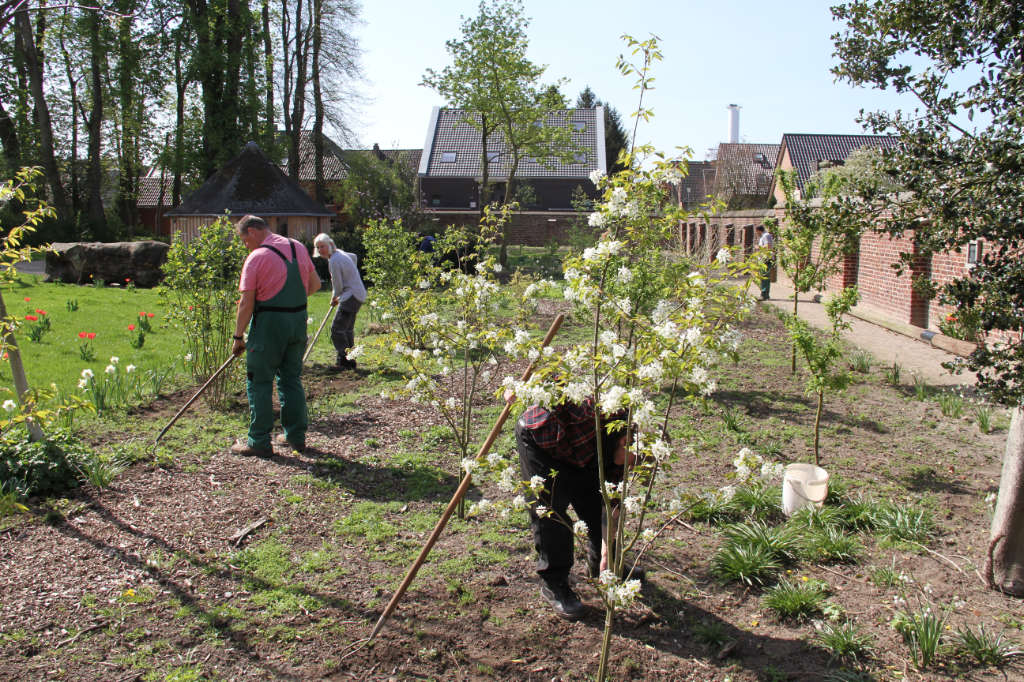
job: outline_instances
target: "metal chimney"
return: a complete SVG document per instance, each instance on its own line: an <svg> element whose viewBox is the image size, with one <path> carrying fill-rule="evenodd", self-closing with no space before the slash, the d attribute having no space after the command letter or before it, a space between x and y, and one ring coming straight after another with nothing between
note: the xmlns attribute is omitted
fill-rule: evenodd
<svg viewBox="0 0 1024 682"><path fill-rule="evenodd" d="M735 104L730 104L727 108L729 111L729 143L739 143L739 114L740 106Z"/></svg>

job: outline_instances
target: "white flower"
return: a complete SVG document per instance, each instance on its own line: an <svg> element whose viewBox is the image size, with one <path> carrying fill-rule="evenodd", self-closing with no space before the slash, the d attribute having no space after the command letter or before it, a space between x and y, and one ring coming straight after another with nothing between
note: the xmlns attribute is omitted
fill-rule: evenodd
<svg viewBox="0 0 1024 682"><path fill-rule="evenodd" d="M418 287L422 289L427 289L431 286L429 280L425 279L421 279L418 283Z"/></svg>
<svg viewBox="0 0 1024 682"><path fill-rule="evenodd" d="M119 364L119 357L117 356L112 356L110 359L110 364L115 365Z"/></svg>
<svg viewBox="0 0 1024 682"><path fill-rule="evenodd" d="M651 455L659 462L663 462L671 455L671 449L662 439L658 439L651 445Z"/></svg>
<svg viewBox="0 0 1024 682"><path fill-rule="evenodd" d="M364 351L364 347L361 345L357 345L346 352L346 358L350 360L354 360L359 357L363 355Z"/></svg>
<svg viewBox="0 0 1024 682"><path fill-rule="evenodd" d="M78 389L83 390L87 389L88 385L88 380L84 378L78 382Z"/></svg>
<svg viewBox="0 0 1024 682"><path fill-rule="evenodd" d="M313 322L313 317L307 317L307 325L312 324Z"/></svg>
<svg viewBox="0 0 1024 682"><path fill-rule="evenodd" d="M457 404L455 397L450 397L446 399L445 404L446 408L451 409L456 408Z"/></svg>
<svg viewBox="0 0 1024 682"><path fill-rule="evenodd" d="M519 510L525 509L527 505L526 498L522 495L517 495L512 501L512 505L514 509Z"/></svg>
<svg viewBox="0 0 1024 682"><path fill-rule="evenodd" d="M544 490L545 479L539 475L533 475L528 484L529 488L534 494L538 494Z"/></svg>
<svg viewBox="0 0 1024 682"><path fill-rule="evenodd" d="M515 490L519 482L518 473L517 468L510 466L503 470L500 476L498 484L499 488L504 491L511 492Z"/></svg>
<svg viewBox="0 0 1024 682"><path fill-rule="evenodd" d="M660 380L663 374L663 365L659 361L655 360L651 362L643 365L638 370L638 377L641 379L654 381L656 382Z"/></svg>
<svg viewBox="0 0 1024 682"><path fill-rule="evenodd" d="M8 398L3 404L3 409L9 413L14 411L17 407L16 402Z"/></svg>
<svg viewBox="0 0 1024 682"><path fill-rule="evenodd" d="M549 510L546 506L542 505L537 505L535 509L535 513L536 513L538 517L542 517L546 516L549 512Z"/></svg>
<svg viewBox="0 0 1024 682"><path fill-rule="evenodd" d="M723 265L728 263L732 260L729 250L725 248L721 248L716 255L716 260L719 264Z"/></svg>
<svg viewBox="0 0 1024 682"><path fill-rule="evenodd" d="M81 373L81 377L84 379L91 379L94 375L92 370L88 368L84 368Z"/></svg>
<svg viewBox="0 0 1024 682"><path fill-rule="evenodd" d="M112 365L108 365L105 369L105 373L110 374L114 374L118 371L117 370L116 366Z"/></svg>
<svg viewBox="0 0 1024 682"><path fill-rule="evenodd" d="M564 388L564 397L570 402L578 404L580 403L589 395L590 391L589 386L583 382L571 382Z"/></svg>
<svg viewBox="0 0 1024 682"><path fill-rule="evenodd" d="M493 267L494 272L497 273L501 273L503 269L502 265L499 263L495 263Z"/></svg>
<svg viewBox="0 0 1024 682"><path fill-rule="evenodd" d="M439 319L437 313L429 313L422 315L419 319L420 325L428 325L437 323L438 319Z"/></svg>
<svg viewBox="0 0 1024 682"><path fill-rule="evenodd" d="M633 603L640 592L641 588L641 582L637 579L633 579L625 582L612 590L613 598L613 602L620 608L628 607Z"/></svg>
<svg viewBox="0 0 1024 682"><path fill-rule="evenodd" d="M190 362L194 359L192 353L187 353L184 357L184 361L186 362Z"/></svg>
<svg viewBox="0 0 1024 682"><path fill-rule="evenodd" d="M596 186L600 184L601 180L605 177L605 173L600 169L595 169L589 174L589 178L594 185Z"/></svg>
<svg viewBox="0 0 1024 682"><path fill-rule="evenodd" d="M588 226L596 228L600 228L604 226L606 222L606 216L599 211L594 211L588 218ZM592 251L589 248L588 251Z"/></svg>
<svg viewBox="0 0 1024 682"><path fill-rule="evenodd" d="M576 537L584 538L588 535L589 531L587 524L582 520L577 520L573 526L573 532Z"/></svg>
<svg viewBox="0 0 1024 682"><path fill-rule="evenodd" d="M623 503L625 508L627 512L632 513L637 513L640 511L641 503L641 498L637 496L626 497Z"/></svg>
<svg viewBox="0 0 1024 682"><path fill-rule="evenodd" d="M131 364L129 364L126 368L126 373L131 373L135 371L136 367L135 365Z"/></svg>
<svg viewBox="0 0 1024 682"><path fill-rule="evenodd" d="M609 347L616 342L617 336L614 331L608 330L604 330L599 336L599 341L602 345L609 346Z"/></svg>
<svg viewBox="0 0 1024 682"><path fill-rule="evenodd" d="M736 487L732 485L728 485L719 489L719 493L721 496L723 501L728 501L732 499L736 491Z"/></svg>
<svg viewBox="0 0 1024 682"><path fill-rule="evenodd" d="M623 485L621 481L616 484L605 480L604 485L604 492L607 497L612 498L616 498L621 496L623 489Z"/></svg>
<svg viewBox="0 0 1024 682"><path fill-rule="evenodd" d="M601 401L601 409L606 414L610 414L618 411L622 406L623 399L626 394L626 388L619 386L612 386L603 395Z"/></svg>
<svg viewBox="0 0 1024 682"><path fill-rule="evenodd" d="M766 461L761 465L760 474L760 478L767 481L772 481L779 480L783 477L785 468L783 464Z"/></svg>
<svg viewBox="0 0 1024 682"><path fill-rule="evenodd" d="M614 585L618 583L618 579L616 575L611 571L606 569L601 571L599 577L599 581L601 585L605 586L609 586Z"/></svg>
<svg viewBox="0 0 1024 682"><path fill-rule="evenodd" d="M652 542L656 538L656 533L653 529L647 528L642 532L641 537L642 541L646 543Z"/></svg>
<svg viewBox="0 0 1024 682"><path fill-rule="evenodd" d="M483 273L487 267L486 264L481 262L481 263L476 263L475 268L478 273Z"/></svg>
<svg viewBox="0 0 1024 682"><path fill-rule="evenodd" d="M624 284L628 283L632 280L633 276L632 272L627 266L623 265L619 269L617 273L617 277L618 281Z"/></svg>

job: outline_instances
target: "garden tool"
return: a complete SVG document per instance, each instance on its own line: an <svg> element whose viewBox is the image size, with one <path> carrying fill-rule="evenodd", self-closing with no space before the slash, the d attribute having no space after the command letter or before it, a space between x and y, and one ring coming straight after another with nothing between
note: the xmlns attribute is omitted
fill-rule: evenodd
<svg viewBox="0 0 1024 682"><path fill-rule="evenodd" d="M232 354L213 374L202 386L180 409L170 421L160 432L154 441L158 443L159 441L170 428L181 416L212 383L216 379L223 373L237 356Z"/></svg>
<svg viewBox="0 0 1024 682"><path fill-rule="evenodd" d="M386 621L393 612L430 552L460 501L466 493L471 483L471 474L467 472L417 558L408 571L404 579L377 622L368 639L372 641L380 631ZM501 432L502 428L510 413L511 403L507 401L504 408L492 427L491 431L475 457L478 461L484 458ZM560 314L553 321L542 343L542 347L548 346L563 322L565 316ZM527 381L532 374L537 361L533 361L526 369L521 377L521 381Z"/></svg>
<svg viewBox="0 0 1024 682"><path fill-rule="evenodd" d="M303 365L304 364L316 342L327 323L328 319L331 315L333 309L337 314L337 306L332 303L324 317L318 329L309 343L302 358Z"/></svg>

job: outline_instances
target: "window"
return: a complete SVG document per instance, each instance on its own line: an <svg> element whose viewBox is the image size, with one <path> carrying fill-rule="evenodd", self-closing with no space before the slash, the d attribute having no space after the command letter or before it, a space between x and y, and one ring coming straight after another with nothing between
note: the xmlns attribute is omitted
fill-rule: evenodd
<svg viewBox="0 0 1024 682"><path fill-rule="evenodd" d="M972 266L981 261L982 253L982 242L978 241L972 241L968 245L967 265Z"/></svg>
<svg viewBox="0 0 1024 682"><path fill-rule="evenodd" d="M573 121L572 125L575 130L580 131L584 130L586 126L585 122L581 121Z"/></svg>
<svg viewBox="0 0 1024 682"><path fill-rule="evenodd" d="M497 161L502 154L498 151L487 151L487 159L489 163Z"/></svg>
<svg viewBox="0 0 1024 682"><path fill-rule="evenodd" d="M435 206L440 206L441 202L441 198L439 194L434 194L431 198L431 205L437 207Z"/></svg>
<svg viewBox="0 0 1024 682"><path fill-rule="evenodd" d="M584 152L578 152L574 154L574 163L586 163L587 159L587 154Z"/></svg>
<svg viewBox="0 0 1024 682"><path fill-rule="evenodd" d="M451 151L442 152L441 159L440 163L455 163L457 159L457 152Z"/></svg>

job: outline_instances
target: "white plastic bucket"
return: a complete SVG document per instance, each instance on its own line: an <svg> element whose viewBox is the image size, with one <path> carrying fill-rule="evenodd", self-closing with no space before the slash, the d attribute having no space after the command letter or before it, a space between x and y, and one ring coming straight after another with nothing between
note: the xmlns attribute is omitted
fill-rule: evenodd
<svg viewBox="0 0 1024 682"><path fill-rule="evenodd" d="M784 514L788 517L803 507L814 505L820 509L827 495L829 475L826 470L816 465L805 463L795 463L789 465L785 468L782 486L782 506Z"/></svg>

